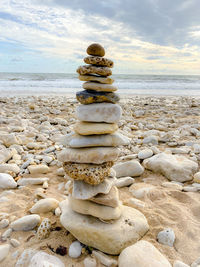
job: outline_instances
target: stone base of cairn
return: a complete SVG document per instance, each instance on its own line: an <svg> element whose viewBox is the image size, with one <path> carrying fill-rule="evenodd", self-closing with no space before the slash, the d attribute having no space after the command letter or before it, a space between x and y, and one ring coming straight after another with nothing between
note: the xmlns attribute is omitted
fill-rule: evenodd
<svg viewBox="0 0 200 267"><path fill-rule="evenodd" d="M123 206L119 200L119 195L117 187L115 187L115 173L112 167L119 154L119 150L116 146L127 145L129 141L126 137L119 133L117 124L121 116L121 108L117 103L120 97L114 92L118 89L111 84L115 81L109 77L112 73L113 61L104 57L105 51L101 45L97 44L92 44L87 49L88 56L84 58L85 63L90 65L81 66L77 69L80 81L84 81L83 86L84 90L76 94L77 99L81 104L76 109L76 116L79 121L75 124L73 132L66 136L64 142L68 147L59 154L58 159L63 162L63 166L66 173L72 180L69 198L61 203L62 214L60 219L63 226L83 244L96 248L106 253L116 255L120 253L123 249L137 241L148 231L149 227L145 217L142 213L131 207Z"/></svg>

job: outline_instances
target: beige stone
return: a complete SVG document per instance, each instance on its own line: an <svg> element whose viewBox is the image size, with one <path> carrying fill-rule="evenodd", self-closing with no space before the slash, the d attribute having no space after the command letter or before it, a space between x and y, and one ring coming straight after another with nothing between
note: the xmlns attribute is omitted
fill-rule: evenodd
<svg viewBox="0 0 200 267"><path fill-rule="evenodd" d="M103 76L108 76L112 75L112 73L111 69L107 67L103 67L91 65L85 65L83 66L79 66L77 70L77 73L81 75L90 74L95 74Z"/></svg>
<svg viewBox="0 0 200 267"><path fill-rule="evenodd" d="M31 213L44 213L48 212L53 211L58 207L59 201L58 201L54 198L45 198L47 199L42 199L35 203L30 210Z"/></svg>
<svg viewBox="0 0 200 267"><path fill-rule="evenodd" d="M114 64L113 61L107 58L96 56L88 56L84 58L84 62L87 64L91 64L99 66L105 66L111 68L115 65Z"/></svg>
<svg viewBox="0 0 200 267"><path fill-rule="evenodd" d="M168 260L150 243L146 241L142 240L133 245L126 248L122 251L118 259L118 266L121 267L131 267L135 266L140 267L172 267Z"/></svg>
<svg viewBox="0 0 200 267"><path fill-rule="evenodd" d="M98 82L104 84L111 84L115 81L112 78L108 77L99 76L93 75L79 75L79 80L84 81L89 81Z"/></svg>
<svg viewBox="0 0 200 267"><path fill-rule="evenodd" d="M60 219L62 225L75 237L82 243L89 246L99 249L101 251L109 254L118 255L123 249L139 240L148 230L149 228L147 221L145 217L142 213L135 209L130 207L122 206L122 214L120 218L112 223L106 224L98 219L94 217L86 215L82 215L76 212L72 211L68 203L68 200L66 200L62 202L61 201L60 205L62 212Z"/></svg>
<svg viewBox="0 0 200 267"><path fill-rule="evenodd" d="M116 179L117 178L106 178L103 182L99 184L94 186L86 183L83 181L74 180L73 183L72 196L77 199L81 199L86 200L91 198L100 193L107 194L109 193Z"/></svg>
<svg viewBox="0 0 200 267"><path fill-rule="evenodd" d="M71 209L76 212L81 213L79 214L90 215L96 217L103 220L114 220L118 219L121 215L121 208L120 206L116 207L115 208L98 204L88 200L82 200L76 199L71 196L69 198L69 204Z"/></svg>
<svg viewBox="0 0 200 267"><path fill-rule="evenodd" d="M105 162L114 161L116 161L118 157L119 153L119 149L118 148L110 147L93 147L91 148L76 148L78 149L72 148L67 148L63 150L59 155L58 153L58 160L62 162L67 162L84 163L101 164Z"/></svg>
<svg viewBox="0 0 200 267"><path fill-rule="evenodd" d="M88 55L89 54L90 55L103 57L105 55L105 51L103 47L99 44L98 43L94 43L90 45L89 45L86 51Z"/></svg>
<svg viewBox="0 0 200 267"><path fill-rule="evenodd" d="M84 89L91 90L100 91L109 92L113 92L117 90L117 87L109 84L103 84L95 82L84 82L86 83L82 83L84 84L82 85Z"/></svg>
<svg viewBox="0 0 200 267"><path fill-rule="evenodd" d="M118 125L114 123L101 123L83 122L77 122L74 127L74 131L79 134L82 135L94 135L107 134L111 134L118 130Z"/></svg>
<svg viewBox="0 0 200 267"><path fill-rule="evenodd" d="M104 194L100 193L90 199L90 201L103 205L108 206L115 208L115 207L119 206L119 193L117 187L113 186L109 192L108 194Z"/></svg>
<svg viewBox="0 0 200 267"><path fill-rule="evenodd" d="M78 163L68 162L69 163L64 163L63 166L65 171L68 176L75 180L83 180L83 181L92 185L96 185L104 181L105 178L109 176L110 172L110 168L113 166L113 162L105 162L101 164L83 164Z"/></svg>

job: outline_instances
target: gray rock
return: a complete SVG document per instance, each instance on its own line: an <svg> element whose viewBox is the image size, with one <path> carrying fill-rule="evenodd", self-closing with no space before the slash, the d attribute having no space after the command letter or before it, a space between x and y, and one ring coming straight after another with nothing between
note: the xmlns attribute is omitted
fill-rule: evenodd
<svg viewBox="0 0 200 267"><path fill-rule="evenodd" d="M113 166L113 168L116 172L116 177L120 178L121 177L128 177L126 176L134 177L139 176L144 172L144 168L143 167L139 162L135 160L131 160L123 163L119 163Z"/></svg>
<svg viewBox="0 0 200 267"><path fill-rule="evenodd" d="M169 228L165 229L164 230L159 232L157 236L157 239L159 243L170 246L170 247L174 247L173 246L175 239L175 235L173 230Z"/></svg>
<svg viewBox="0 0 200 267"><path fill-rule="evenodd" d="M20 218L11 223L10 226L14 231L29 231L33 229L39 224L40 220L40 216L36 214L32 214L34 215L27 215Z"/></svg>

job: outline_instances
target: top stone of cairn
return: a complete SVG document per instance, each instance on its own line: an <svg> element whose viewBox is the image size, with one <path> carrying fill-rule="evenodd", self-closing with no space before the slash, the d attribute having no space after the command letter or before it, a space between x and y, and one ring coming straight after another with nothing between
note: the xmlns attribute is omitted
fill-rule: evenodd
<svg viewBox="0 0 200 267"><path fill-rule="evenodd" d="M88 47L86 53L87 51L87 54L94 56L104 57L103 56L105 55L105 51L103 47L99 44L98 43L94 43L89 46Z"/></svg>

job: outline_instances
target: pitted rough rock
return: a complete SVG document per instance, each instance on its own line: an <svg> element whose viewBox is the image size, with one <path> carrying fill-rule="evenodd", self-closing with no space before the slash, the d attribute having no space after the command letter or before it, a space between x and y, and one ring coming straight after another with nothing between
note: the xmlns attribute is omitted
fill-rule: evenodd
<svg viewBox="0 0 200 267"><path fill-rule="evenodd" d="M111 134L118 130L118 125L114 123L101 123L83 122L77 122L74 126L74 131L79 134L82 135L94 135L107 134Z"/></svg>
<svg viewBox="0 0 200 267"><path fill-rule="evenodd" d="M150 243L146 241L141 240L133 245L126 248L122 251L118 259L118 263L119 267L131 267L135 266L140 267L147 267L145 266L152 267L172 267L168 260Z"/></svg>
<svg viewBox="0 0 200 267"><path fill-rule="evenodd" d="M106 92L113 92L117 90L117 87L116 87L112 85L107 84L103 84L95 82L87 82L83 83L83 88L89 90L103 91Z"/></svg>
<svg viewBox="0 0 200 267"><path fill-rule="evenodd" d="M79 105L76 109L75 113L78 120L82 121L91 122L100 122L113 123L117 123L120 119L122 113L122 109L121 108L118 104L106 103L92 103L94 104L86 105Z"/></svg>
<svg viewBox="0 0 200 267"><path fill-rule="evenodd" d="M77 99L80 103L85 105L95 103L101 103L103 102L114 103L114 104L118 102L120 99L119 95L115 93L111 92L104 92L92 90L84 90L76 93L76 97Z"/></svg>
<svg viewBox="0 0 200 267"><path fill-rule="evenodd" d="M67 146L74 148L89 147L108 146L112 146L116 147L117 146L128 145L130 142L130 138L127 137L117 132L113 134L95 135L88 136L84 136L71 132L71 133L66 135L62 138L61 143L62 145Z"/></svg>
<svg viewBox="0 0 200 267"><path fill-rule="evenodd" d="M81 148L77 149L73 148L68 148L64 149L61 153L58 154L58 160L62 162L67 162L84 163L101 164L105 162L113 161L117 160L119 154L119 150L118 148L110 147L94 147L90 148Z"/></svg>
<svg viewBox="0 0 200 267"><path fill-rule="evenodd" d="M88 56L84 58L84 62L87 64L91 64L99 66L105 66L111 68L114 66L114 62L111 60L107 58L96 56Z"/></svg>
<svg viewBox="0 0 200 267"><path fill-rule="evenodd" d="M38 239L44 239L48 237L50 233L51 226L51 222L48 218L44 218L39 227L37 231L36 235Z"/></svg>
<svg viewBox="0 0 200 267"><path fill-rule="evenodd" d="M72 196L77 199L82 199L84 200L89 199L95 196L100 193L107 194L108 194L112 187L116 179L117 178L106 178L103 182L98 185L93 186L93 185L88 184L83 181L74 180L73 183Z"/></svg>
<svg viewBox="0 0 200 267"><path fill-rule="evenodd" d="M193 175L198 169L198 164L195 162L186 158L187 157L177 155L173 155L164 153L160 153L148 159L144 160L143 164L145 168L153 171L156 172L160 173L170 180L175 181L182 182L189 181L193 179Z"/></svg>
<svg viewBox="0 0 200 267"><path fill-rule="evenodd" d="M115 207L115 208L98 204L88 200L82 200L76 199L70 196L69 199L69 205L72 210L78 213L86 215L90 215L98 218L104 220L114 220L118 219L121 215L121 206Z"/></svg>
<svg viewBox="0 0 200 267"><path fill-rule="evenodd" d="M122 206L122 214L120 218L111 224L106 224L105 228L105 223L94 217L86 215L82 215L75 212L70 209L67 199L66 201L61 202L60 205L62 212L60 219L63 226L69 231L82 243L86 245L91 246L100 250L106 253L116 255L120 253L123 249L139 240L148 230L149 228L147 221L145 217L142 213L135 209L126 206Z"/></svg>
<svg viewBox="0 0 200 267"><path fill-rule="evenodd" d="M70 162L62 164L65 171L68 176L75 180L82 180L87 183L92 185L96 185L99 184L104 181L105 178L109 176L110 172L110 168L113 166L113 162L107 162L100 164L82 164Z"/></svg>
<svg viewBox="0 0 200 267"><path fill-rule="evenodd" d="M111 69L107 67L103 67L90 65L86 65L82 66L79 66L77 70L77 73L81 74L79 75L91 74L95 74L104 76L108 76L112 75L112 73Z"/></svg>
<svg viewBox="0 0 200 267"><path fill-rule="evenodd" d="M79 80L84 81L92 81L101 83L106 84L111 84L115 81L109 77L100 76L92 75L79 75Z"/></svg>

